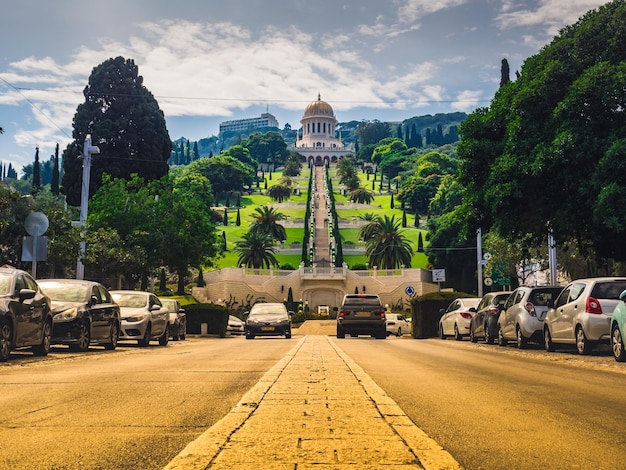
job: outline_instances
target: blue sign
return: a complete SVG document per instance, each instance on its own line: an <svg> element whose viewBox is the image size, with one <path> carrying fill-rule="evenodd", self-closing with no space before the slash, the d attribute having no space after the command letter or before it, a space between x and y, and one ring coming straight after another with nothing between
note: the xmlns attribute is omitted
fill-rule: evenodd
<svg viewBox="0 0 626 470"><path fill-rule="evenodd" d="M415 295L415 290L413 286L408 286L405 288L405 292L407 296L411 296Z"/></svg>

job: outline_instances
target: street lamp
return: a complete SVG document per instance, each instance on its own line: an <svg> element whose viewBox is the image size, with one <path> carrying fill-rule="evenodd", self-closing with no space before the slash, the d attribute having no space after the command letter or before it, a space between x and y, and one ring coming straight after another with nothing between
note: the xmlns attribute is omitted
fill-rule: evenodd
<svg viewBox="0 0 626 470"><path fill-rule="evenodd" d="M81 199L80 218L78 222L73 224L79 226L84 227L87 219L90 179L91 155L100 153L99 147L91 145L91 134L87 134L84 141L83 158L83 168L81 192ZM84 228L81 233L80 251L76 271L76 279L80 280L84 279L84 265L82 262L86 249L86 242L84 238Z"/></svg>

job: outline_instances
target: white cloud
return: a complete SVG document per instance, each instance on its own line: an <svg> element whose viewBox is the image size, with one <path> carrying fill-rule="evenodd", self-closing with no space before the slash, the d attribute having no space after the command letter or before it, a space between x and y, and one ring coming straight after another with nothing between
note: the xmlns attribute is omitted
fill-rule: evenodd
<svg viewBox="0 0 626 470"><path fill-rule="evenodd" d="M457 94L455 100L452 104L452 108L461 111L468 111L474 109L481 101L482 95L482 91L470 90L464 90Z"/></svg>
<svg viewBox="0 0 626 470"><path fill-rule="evenodd" d="M441 10L457 7L466 3L467 3L467 0L440 0L436 1L430 0L404 0L398 8L398 19L400 23L414 23L419 21L426 16Z"/></svg>

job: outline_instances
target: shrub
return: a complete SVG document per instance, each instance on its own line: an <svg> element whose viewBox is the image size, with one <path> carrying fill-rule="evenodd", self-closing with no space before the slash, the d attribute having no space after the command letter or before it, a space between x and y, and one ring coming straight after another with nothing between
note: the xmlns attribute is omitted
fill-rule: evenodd
<svg viewBox="0 0 626 470"><path fill-rule="evenodd" d="M191 334L201 334L201 323L207 323L207 333L218 335L225 338L228 321L229 312L227 308L220 305L210 304L194 304L190 305L186 305L185 308L187 319L187 332Z"/></svg>

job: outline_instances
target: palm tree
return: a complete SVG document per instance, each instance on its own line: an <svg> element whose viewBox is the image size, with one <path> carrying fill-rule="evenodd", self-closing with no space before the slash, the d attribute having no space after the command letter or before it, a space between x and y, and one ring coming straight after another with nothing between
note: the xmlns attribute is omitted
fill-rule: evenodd
<svg viewBox="0 0 626 470"><path fill-rule="evenodd" d="M243 237L243 239L235 243L235 251L239 252L238 264L239 266L243 264L247 267L251 267L256 269L266 267L276 266L279 264L275 256L275 242L273 238L266 233L249 231Z"/></svg>
<svg viewBox="0 0 626 470"><path fill-rule="evenodd" d="M266 206L261 206L256 208L255 209L255 213L250 216L254 219L253 224L250 229L250 232L261 233L267 234L276 241L283 242L287 238L285 229L278 221L286 219L286 216L282 213L277 211L273 208Z"/></svg>
<svg viewBox="0 0 626 470"><path fill-rule="evenodd" d="M390 217L386 215L383 218L378 220L378 226L370 238L366 241L366 254L369 258L369 266L377 266L381 269L393 269L403 266L410 269L413 250L406 237L401 233L400 228L401 222L396 220L394 215Z"/></svg>
<svg viewBox="0 0 626 470"><path fill-rule="evenodd" d="M277 184L270 187L267 191L267 195L271 198L279 203L283 203L283 200L289 199L292 193L291 187L286 185L281 184Z"/></svg>
<svg viewBox="0 0 626 470"><path fill-rule="evenodd" d="M372 213L366 213L358 216L359 219L369 222L362 226L359 231L359 238L365 242L369 241L378 229L380 221L380 217Z"/></svg>
<svg viewBox="0 0 626 470"><path fill-rule="evenodd" d="M374 194L365 188L359 187L350 192L350 196L349 197L350 201L357 203L366 204L370 204L374 199Z"/></svg>

